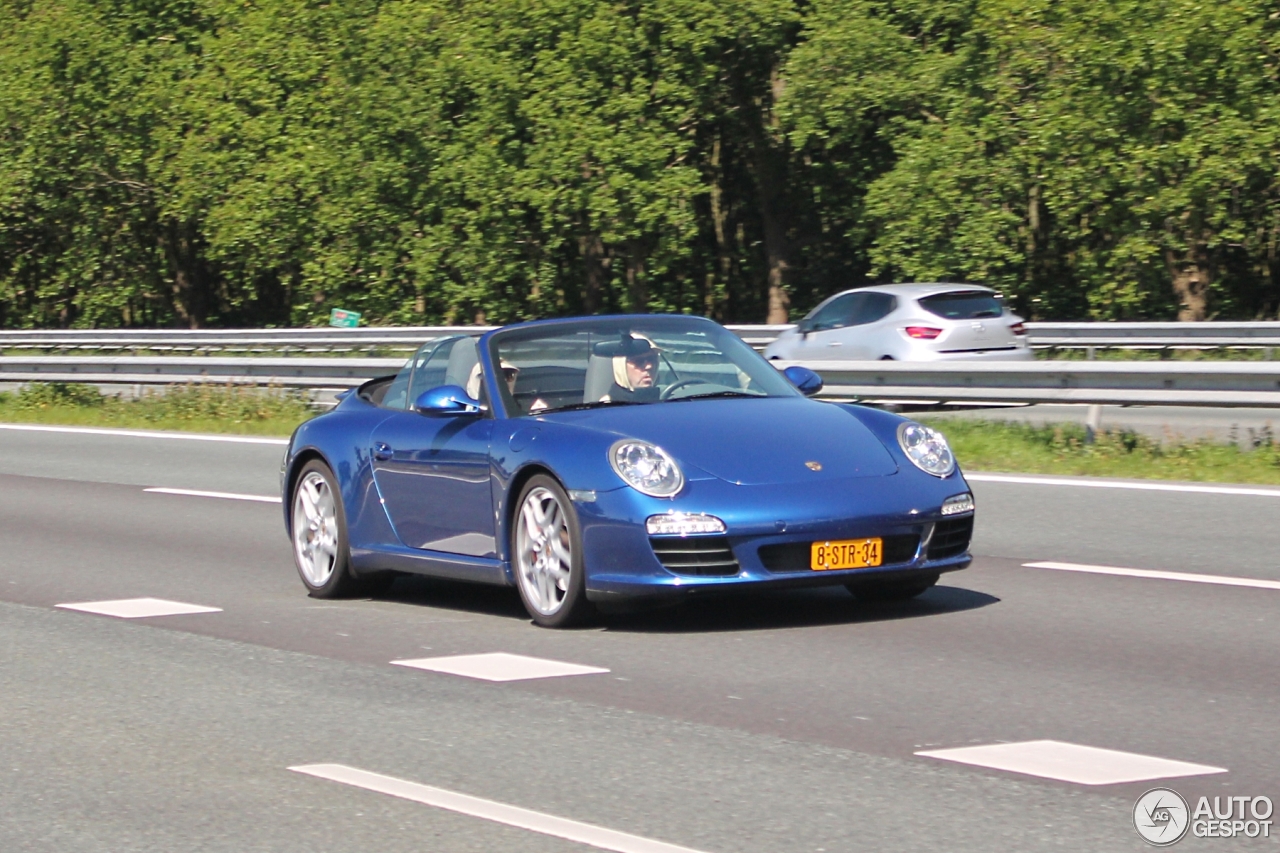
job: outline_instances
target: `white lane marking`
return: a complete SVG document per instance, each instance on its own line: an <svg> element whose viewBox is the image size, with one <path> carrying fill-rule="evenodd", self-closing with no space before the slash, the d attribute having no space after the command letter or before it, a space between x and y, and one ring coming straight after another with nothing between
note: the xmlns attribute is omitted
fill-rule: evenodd
<svg viewBox="0 0 1280 853"><path fill-rule="evenodd" d="M127 619L163 616L221 612L221 608L204 606L153 598L138 598L121 600L56 604L55 607Z"/></svg>
<svg viewBox="0 0 1280 853"><path fill-rule="evenodd" d="M0 430L28 431L132 437L155 439L168 439L198 441L274 445L287 446L290 439L249 436L216 435L167 431L153 431L38 425L16 424L0 424Z"/></svg>
<svg viewBox="0 0 1280 853"><path fill-rule="evenodd" d="M287 768L292 771L404 799L534 832L561 838L617 853L701 853L692 849L506 804L337 764L314 764Z"/></svg>
<svg viewBox="0 0 1280 853"><path fill-rule="evenodd" d="M1165 571L1160 571L1045 561L1023 564L1024 567L1120 576L1180 581L1184 582L1280 590L1280 581Z"/></svg>
<svg viewBox="0 0 1280 853"><path fill-rule="evenodd" d="M609 669L536 658L502 652L492 653L391 661L396 665L496 682L501 682L576 675L608 673Z"/></svg>
<svg viewBox="0 0 1280 853"><path fill-rule="evenodd" d="M1072 486L1086 488L1098 488L1228 495L1273 497L1280 498L1280 489L1233 486L1190 485L1169 483L1115 481L1068 478L1039 477L965 472L964 476L968 481L1035 485Z"/></svg>
<svg viewBox="0 0 1280 853"><path fill-rule="evenodd" d="M182 489L159 487L144 488L145 492L171 495L201 497L270 503L278 504L282 502L282 498L275 496L269 496Z"/></svg>
<svg viewBox="0 0 1280 853"><path fill-rule="evenodd" d="M1049 740L1033 741L917 752L915 755L1085 785L1105 785L1176 777L1225 773L1228 769L1113 750Z"/></svg>

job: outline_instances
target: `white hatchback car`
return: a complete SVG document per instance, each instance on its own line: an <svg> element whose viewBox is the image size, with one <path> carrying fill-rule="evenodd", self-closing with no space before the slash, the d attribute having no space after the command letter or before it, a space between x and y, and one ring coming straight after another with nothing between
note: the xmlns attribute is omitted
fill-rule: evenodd
<svg viewBox="0 0 1280 853"><path fill-rule="evenodd" d="M1007 310L999 293L987 287L958 284L889 284L844 291L825 300L794 328L786 331L767 347L764 354L769 359L808 361L835 360L1029 360L1035 356L1028 346L1023 319Z"/></svg>

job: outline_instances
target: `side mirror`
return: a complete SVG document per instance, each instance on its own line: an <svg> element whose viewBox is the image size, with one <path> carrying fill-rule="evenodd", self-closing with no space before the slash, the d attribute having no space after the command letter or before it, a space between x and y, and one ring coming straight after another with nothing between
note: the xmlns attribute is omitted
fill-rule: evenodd
<svg viewBox="0 0 1280 853"><path fill-rule="evenodd" d="M797 330L802 336L806 336L813 331L815 324L814 320L811 318L803 318L797 325Z"/></svg>
<svg viewBox="0 0 1280 853"><path fill-rule="evenodd" d="M471 398L460 385L444 385L427 390L417 397L413 406L414 410L425 415L453 415L477 413L484 410L479 401Z"/></svg>
<svg viewBox="0 0 1280 853"><path fill-rule="evenodd" d="M783 372L784 376L805 396L813 396L823 389L823 380L816 372L808 368L800 366L789 366Z"/></svg>

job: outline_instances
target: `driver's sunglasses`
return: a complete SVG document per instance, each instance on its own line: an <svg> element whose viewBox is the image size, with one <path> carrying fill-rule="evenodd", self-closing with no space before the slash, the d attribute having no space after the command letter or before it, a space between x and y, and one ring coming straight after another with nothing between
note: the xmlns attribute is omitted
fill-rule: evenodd
<svg viewBox="0 0 1280 853"><path fill-rule="evenodd" d="M644 358L632 359L631 362L633 366L640 370L647 371L655 370L657 366L657 359L654 357Z"/></svg>
<svg viewBox="0 0 1280 853"><path fill-rule="evenodd" d="M502 368L502 373L505 380L509 381L513 380L518 376L519 370L518 368Z"/></svg>

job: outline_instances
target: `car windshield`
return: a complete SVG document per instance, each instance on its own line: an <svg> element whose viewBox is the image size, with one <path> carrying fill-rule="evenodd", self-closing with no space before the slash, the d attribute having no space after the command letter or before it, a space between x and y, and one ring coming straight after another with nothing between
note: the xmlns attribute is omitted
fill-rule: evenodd
<svg viewBox="0 0 1280 853"><path fill-rule="evenodd" d="M614 405L673 403L684 400L741 397L796 396L800 393L773 367L735 335L712 321L693 317L657 316L649 318L601 318L511 329L494 334L490 341L492 361L502 364L507 377L503 387L505 407L512 415L536 415L549 412Z"/></svg>
<svg viewBox="0 0 1280 853"><path fill-rule="evenodd" d="M924 309L938 316L952 320L964 320L999 317L1003 314L1003 303L998 295L988 291L954 291L922 297L917 301Z"/></svg>

